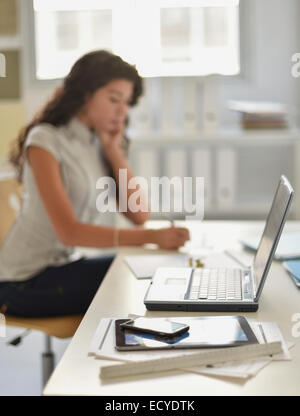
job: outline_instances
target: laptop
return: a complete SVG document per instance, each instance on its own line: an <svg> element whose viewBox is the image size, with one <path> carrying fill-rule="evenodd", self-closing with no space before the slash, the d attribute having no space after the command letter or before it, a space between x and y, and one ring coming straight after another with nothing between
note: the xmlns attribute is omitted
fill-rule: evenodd
<svg viewBox="0 0 300 416"><path fill-rule="evenodd" d="M286 220L293 196L294 190L285 176L281 176L257 251L251 267L245 268L195 268L163 267L156 270L145 296L144 303L148 310L194 311L229 312L252 312L258 309L258 304L269 269Z"/></svg>

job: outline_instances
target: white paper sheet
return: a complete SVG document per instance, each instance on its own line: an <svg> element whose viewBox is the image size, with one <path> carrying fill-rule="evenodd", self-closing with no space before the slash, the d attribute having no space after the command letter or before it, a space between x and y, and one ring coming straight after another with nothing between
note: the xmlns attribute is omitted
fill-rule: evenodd
<svg viewBox="0 0 300 416"><path fill-rule="evenodd" d="M178 254L174 255L159 255L127 256L123 258L135 275L137 279L143 279L152 278L155 272L158 267L188 267L189 265L188 260L189 256L182 254Z"/></svg>
<svg viewBox="0 0 300 416"><path fill-rule="evenodd" d="M262 369L272 361L273 359L269 358L264 360L239 364L229 365L231 364L225 365L220 366L222 367L204 368L192 370L190 369L186 370L189 372L194 372L200 374L204 374L228 377L245 379L256 375ZM293 348L294 344L290 342L286 343L288 349ZM273 360L277 359L277 357L274 357Z"/></svg>
<svg viewBox="0 0 300 416"><path fill-rule="evenodd" d="M124 260L135 275L137 279L143 279L152 278L158 267L190 267L189 258L192 258L194 268L199 260L203 263L205 268L224 267L241 267L241 265L235 260L222 251L204 252L202 249L201 251L188 254L158 255L125 256Z"/></svg>
<svg viewBox="0 0 300 416"><path fill-rule="evenodd" d="M200 374L206 374L219 376L243 378L244 379L255 375L263 368L272 361L292 360L289 350L294 344L292 343L286 343L283 338L280 330L278 326L275 322L264 322L248 321L259 342L261 343L277 341L281 341L282 345L283 353L272 357L267 357L258 361L236 364L229 364L216 367L193 369L186 369L187 372L191 371Z"/></svg>

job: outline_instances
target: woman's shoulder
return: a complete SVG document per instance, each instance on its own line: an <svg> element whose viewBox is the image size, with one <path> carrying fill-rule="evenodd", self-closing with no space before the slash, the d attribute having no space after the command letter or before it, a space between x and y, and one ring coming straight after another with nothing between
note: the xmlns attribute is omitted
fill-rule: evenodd
<svg viewBox="0 0 300 416"><path fill-rule="evenodd" d="M41 136L45 135L48 137L49 135L53 135L57 136L59 133L59 128L49 123L40 123L31 128L27 136L27 138L32 137L30 136L41 135Z"/></svg>
<svg viewBox="0 0 300 416"><path fill-rule="evenodd" d="M30 146L37 146L42 148L48 151L54 155L56 159L60 160L60 143L59 145L60 137L60 129L52 124L46 123L39 123L30 130L26 138L25 145L25 150Z"/></svg>

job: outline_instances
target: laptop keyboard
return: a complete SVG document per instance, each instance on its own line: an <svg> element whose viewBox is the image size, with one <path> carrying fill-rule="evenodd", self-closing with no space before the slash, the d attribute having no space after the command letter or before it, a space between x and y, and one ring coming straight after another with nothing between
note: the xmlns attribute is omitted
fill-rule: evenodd
<svg viewBox="0 0 300 416"><path fill-rule="evenodd" d="M212 300L242 300L242 270L240 269L212 268L214 269L195 269L192 278L192 280L188 297L189 300L203 299Z"/></svg>

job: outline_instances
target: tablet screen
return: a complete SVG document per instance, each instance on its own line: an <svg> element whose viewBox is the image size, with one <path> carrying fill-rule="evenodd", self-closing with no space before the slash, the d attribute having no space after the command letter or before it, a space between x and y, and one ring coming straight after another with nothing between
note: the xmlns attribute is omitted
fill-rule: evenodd
<svg viewBox="0 0 300 416"><path fill-rule="evenodd" d="M119 328L121 323L127 320L116 320L116 348L121 350L148 349L192 348L203 348L222 347L240 345L244 345L258 342L246 319L240 316L213 316L210 317L180 318L176 317L176 322L181 322L190 326L189 331L179 336L167 338L162 338L156 335L134 332L131 330Z"/></svg>

